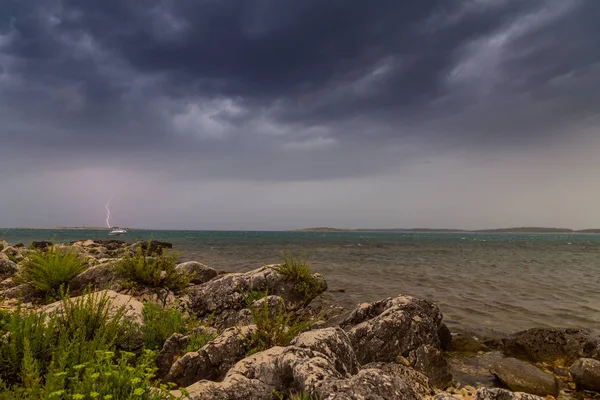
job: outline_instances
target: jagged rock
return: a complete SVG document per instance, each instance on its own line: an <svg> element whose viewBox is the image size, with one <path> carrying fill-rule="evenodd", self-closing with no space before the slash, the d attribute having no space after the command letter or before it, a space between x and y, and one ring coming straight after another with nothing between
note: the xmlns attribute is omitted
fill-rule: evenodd
<svg viewBox="0 0 600 400"><path fill-rule="evenodd" d="M9 244L5 241L1 240L3 241L0 241L0 251L1 253L4 249L5 248L9 246Z"/></svg>
<svg viewBox="0 0 600 400"><path fill-rule="evenodd" d="M302 333L292 340L291 345L303 348L307 348L322 353L328 358L333 361L335 369L344 376L348 376L356 374L359 369L359 364L347 334L340 328L326 328Z"/></svg>
<svg viewBox="0 0 600 400"><path fill-rule="evenodd" d="M18 286L18 284L14 282L13 278L9 278L2 280L0 283L0 291L3 291Z"/></svg>
<svg viewBox="0 0 600 400"><path fill-rule="evenodd" d="M441 345L438 333L442 319L442 315L438 307L431 302L407 296L400 296L371 303L364 303L358 306L341 325L347 331L360 363L364 364L378 361L389 362L393 361L399 356L408 357L409 353L423 345L428 345L439 349Z"/></svg>
<svg viewBox="0 0 600 400"><path fill-rule="evenodd" d="M310 348L300 348L296 346L274 347L241 360L228 372L222 382L200 381L186 388L190 393L189 400L220 399L250 399L265 400L270 399L274 390L280 393L299 392L314 393L322 400L381 399L420 399L419 395L402 379L388 374L380 369L364 369L349 377L339 371L331 360L325 354ZM338 343L338 339L330 338L336 336L345 341L339 330L331 329L321 337L329 337L325 342L319 341L319 346L324 343ZM348 372L354 368L350 365L346 365L341 369ZM326 353L334 354L330 347ZM172 394L179 395L178 391Z"/></svg>
<svg viewBox="0 0 600 400"><path fill-rule="evenodd" d="M0 281L2 281L15 275L18 273L18 268L17 264L12 261L3 259L0 259Z"/></svg>
<svg viewBox="0 0 600 400"><path fill-rule="evenodd" d="M238 328L230 328L226 330L219 336L215 339L207 344L196 352L191 352L184 355L174 362L164 380L166 382L173 382L177 384L182 388L202 379L215 380L220 380L234 364L243 358L246 354L248 350L248 343L251 336L255 331L256 327L252 325Z"/></svg>
<svg viewBox="0 0 600 400"><path fill-rule="evenodd" d="M396 363L386 363L379 362L375 363L370 363L363 366L364 369L378 369L383 371L388 375L399 378L406 382L421 396L430 396L433 392L429 385L429 380L426 376L412 368Z"/></svg>
<svg viewBox="0 0 600 400"><path fill-rule="evenodd" d="M49 247L53 245L53 243L52 242L44 241L33 241L30 246L31 248L43 251L47 249Z"/></svg>
<svg viewBox="0 0 600 400"><path fill-rule="evenodd" d="M596 391L600 391L600 361L587 358L583 358L576 361L569 370L575 382L579 388Z"/></svg>
<svg viewBox="0 0 600 400"><path fill-rule="evenodd" d="M134 298L125 294L121 294L111 290L106 290L108 291L95 292L81 296L74 297L70 299L73 303L88 296L93 296L97 301L105 294L110 303L109 313L113 314L122 307L124 308L124 317L130 319L136 323L143 324L143 318L142 314L143 310L143 304ZM58 301L42 307L42 310L48 314L56 312L58 313L62 312L63 306L63 301Z"/></svg>
<svg viewBox="0 0 600 400"><path fill-rule="evenodd" d="M217 330L213 328L200 326L194 329L190 335L184 335L177 333L175 333L168 338L158 355L156 363L158 368L157 377L161 379L166 376L174 363L181 357L184 350L190 343L192 335L201 334L207 337L214 337L218 336Z"/></svg>
<svg viewBox="0 0 600 400"><path fill-rule="evenodd" d="M544 396L548 395L557 396L559 389L556 381L553 376L542 371L538 368L513 358L504 358L496 361L491 371L500 381L505 386L513 391L529 393L535 395Z"/></svg>
<svg viewBox="0 0 600 400"><path fill-rule="evenodd" d="M430 345L424 345L410 352L409 357L412 367L416 370L421 372L428 377L430 386L443 389L451 382L453 377L450 371L450 366L440 350Z"/></svg>
<svg viewBox="0 0 600 400"><path fill-rule="evenodd" d="M199 284L207 282L217 276L217 271L213 268L207 266L201 263L194 261L190 261L181 263L176 266L176 269L185 273L191 278L191 283L195 284Z"/></svg>
<svg viewBox="0 0 600 400"><path fill-rule="evenodd" d="M560 329L535 328L516 333L503 339L504 353L509 356L533 362L548 362L559 361L564 363L571 362L579 358L589 358L600 359L600 347L597 339L590 337L588 333L580 329Z"/></svg>
<svg viewBox="0 0 600 400"><path fill-rule="evenodd" d="M449 328L448 328L446 324L442 323L439 328L438 332L438 336L440 340L440 349L444 351L446 351L450 345L452 340L452 334Z"/></svg>
<svg viewBox="0 0 600 400"><path fill-rule="evenodd" d="M87 240L83 242L80 244L84 247L91 247L96 245L96 243L92 240Z"/></svg>
<svg viewBox="0 0 600 400"><path fill-rule="evenodd" d="M519 392L513 392L503 389L499 389L479 388L476 393L475 400L544 400L546 398L530 394Z"/></svg>
<svg viewBox="0 0 600 400"><path fill-rule="evenodd" d="M246 307L244 293L252 291L261 291L268 290L268 294L277 295L284 299L288 311L297 310L308 304L313 298L308 298L296 288L295 282L283 280L281 275L270 267L262 267L246 273L235 273L219 276L203 284L193 286L188 289L190 309L200 317L213 313L215 314L214 325L220 327L227 327L227 321L241 309ZM325 291L327 286L325 281L320 274L313 274L313 279L320 289L316 295Z"/></svg>
<svg viewBox="0 0 600 400"><path fill-rule="evenodd" d="M433 400L458 400L458 399L462 400L464 398L461 396L455 396L451 394L446 392L436 394L433 398Z"/></svg>
<svg viewBox="0 0 600 400"><path fill-rule="evenodd" d="M14 247L10 246L6 246L2 251L3 257L1 258L5 259L14 260L18 262L19 262L24 259L21 253L21 252Z"/></svg>
<svg viewBox="0 0 600 400"><path fill-rule="evenodd" d="M89 268L77 276L70 282L69 287L72 292L76 294L80 293L90 286L93 290L118 289L118 283L115 276L113 264L108 263L104 263Z"/></svg>

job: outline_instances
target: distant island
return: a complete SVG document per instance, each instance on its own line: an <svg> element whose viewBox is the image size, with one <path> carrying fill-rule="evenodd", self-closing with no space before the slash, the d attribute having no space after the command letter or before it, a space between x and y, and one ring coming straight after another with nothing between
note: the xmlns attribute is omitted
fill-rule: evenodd
<svg viewBox="0 0 600 400"><path fill-rule="evenodd" d="M303 228L294 230L297 232L370 232L411 233L409 232L418 233L535 233L542 234L565 233L570 233L593 234L600 233L600 229L591 229L575 230L567 228L530 227L523 227L501 228L477 230L451 229L419 228L404 228L382 229L375 228L369 229L344 229L325 227L317 227L313 228Z"/></svg>

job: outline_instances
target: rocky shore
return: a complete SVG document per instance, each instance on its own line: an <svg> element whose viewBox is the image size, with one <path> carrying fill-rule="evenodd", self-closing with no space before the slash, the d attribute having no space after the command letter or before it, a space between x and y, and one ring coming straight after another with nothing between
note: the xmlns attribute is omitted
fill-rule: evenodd
<svg viewBox="0 0 600 400"><path fill-rule="evenodd" d="M600 398L600 340L580 329L532 329L501 337L483 337L467 332L451 332L444 323L442 313L433 302L404 295L361 304L350 310L331 305L325 306L316 301L327 289L326 278L315 273L301 279L288 275L281 265L262 266L246 273L221 272L194 260L180 264L159 274L154 285L134 285L119 273L118 265L125 258L134 256L140 247L153 260L169 252L170 243L154 241L132 244L117 240L97 241L90 240L57 245L47 242L34 242L29 246L0 244L0 309L10 313L18 307L48 313L60 311L61 302L52 302L32 283L23 278L23 267L33 255L52 249L72 253L85 262L85 270L68 281L69 296L76 298L99 292L106 294L113 307L122 307L125 316L140 325L144 324L144 304L150 302L173 308L193 317L199 322L192 333L172 333L163 344L156 359L156 382L174 385L171 396L190 399L439 399L551 399ZM185 286L165 285L172 272L186 277ZM199 333L211 339L193 349L193 334Z"/></svg>

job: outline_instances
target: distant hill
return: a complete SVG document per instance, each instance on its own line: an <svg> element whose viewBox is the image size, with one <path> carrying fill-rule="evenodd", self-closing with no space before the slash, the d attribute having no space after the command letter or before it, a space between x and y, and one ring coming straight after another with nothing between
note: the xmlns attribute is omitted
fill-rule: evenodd
<svg viewBox="0 0 600 400"><path fill-rule="evenodd" d="M313 228L304 228L294 230L297 232L346 232L351 230L333 228L327 227L315 227Z"/></svg>
<svg viewBox="0 0 600 400"><path fill-rule="evenodd" d="M404 232L409 233L411 232L416 233L536 233L541 234L564 233L572 233L593 234L600 233L600 229L595 229L575 230L567 228L537 227L523 227L501 228L477 230L451 229L419 228L403 228L381 229L374 228L368 229L364 228L356 229L341 229L326 227L313 228L297 229L298 232L389 232L400 233Z"/></svg>
<svg viewBox="0 0 600 400"><path fill-rule="evenodd" d="M571 229L565 228L555 228L533 227L516 227L512 228L505 228L493 229L477 230L473 232L492 233L496 232L503 233L570 233L575 232Z"/></svg>

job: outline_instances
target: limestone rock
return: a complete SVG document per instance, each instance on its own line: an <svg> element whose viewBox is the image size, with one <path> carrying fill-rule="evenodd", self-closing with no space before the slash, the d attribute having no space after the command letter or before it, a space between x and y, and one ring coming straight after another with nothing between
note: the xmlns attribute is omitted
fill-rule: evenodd
<svg viewBox="0 0 600 400"><path fill-rule="evenodd" d="M169 337L163 346L157 357L157 361L156 362L159 369L156 375L160 378L164 378L174 363L183 355L182 353L191 341L191 335L184 335L177 333L175 333ZM208 336L218 336L216 330L212 328L202 326L195 329L191 334L202 334Z"/></svg>
<svg viewBox="0 0 600 400"><path fill-rule="evenodd" d="M503 339L504 353L509 356L533 362L551 362L556 361L567 362L571 362L579 358L589 358L600 359L600 347L598 341L590 336L585 331L578 329L560 329L534 328L528 330L516 333Z"/></svg>
<svg viewBox="0 0 600 400"><path fill-rule="evenodd" d="M362 367L365 369L378 369L383 371L389 375L401 379L410 385L416 393L423 397L430 396L433 392L429 385L429 379L422 373L412 368L396 363L384 363L378 362L376 363L370 363Z"/></svg>
<svg viewBox="0 0 600 400"><path fill-rule="evenodd" d="M513 392L503 389L499 389L479 388L476 393L475 400L544 400L546 398L530 394L519 392Z"/></svg>
<svg viewBox="0 0 600 400"><path fill-rule="evenodd" d="M9 246L7 242L6 241L0 240L0 251L1 253L4 249L5 248Z"/></svg>
<svg viewBox="0 0 600 400"><path fill-rule="evenodd" d="M600 391L600 361L587 358L583 358L576 361L570 368L570 372L577 386L583 389L596 391Z"/></svg>
<svg viewBox="0 0 600 400"><path fill-rule="evenodd" d="M111 285L116 281L113 264L108 263L104 263L89 268L74 278L69 284L70 290L74 293L81 293L89 286L91 286L93 290L102 290L112 288Z"/></svg>
<svg viewBox="0 0 600 400"><path fill-rule="evenodd" d="M186 273L191 279L191 283L195 284L199 284L204 283L212 279L218 275L216 270L201 263L194 261L189 261L187 262L181 263L176 266L176 270Z"/></svg>
<svg viewBox="0 0 600 400"><path fill-rule="evenodd" d="M164 379L165 382L173 382L177 384L182 388L203 379L214 380L220 380L234 364L243 358L246 354L248 350L248 341L256 328L255 326L246 326L238 328L230 328L226 330L219 336L215 339L207 344L196 352L190 352L177 359L173 364Z"/></svg>
<svg viewBox="0 0 600 400"><path fill-rule="evenodd" d="M409 359L413 368L428 377L430 386L443 389L451 382L453 377L448 363L440 350L430 345L424 345L410 352Z"/></svg>
<svg viewBox="0 0 600 400"><path fill-rule="evenodd" d="M33 284L29 283L25 283L5 290L1 295L6 299L18 299L25 302L29 301L38 296L39 293L37 289Z"/></svg>
<svg viewBox="0 0 600 400"><path fill-rule="evenodd" d="M504 358L497 361L491 371L506 387L513 391L529 393L535 395L544 396L548 395L557 396L559 392L557 382L553 376L542 371L538 368L513 358Z"/></svg>
<svg viewBox="0 0 600 400"><path fill-rule="evenodd" d="M190 309L200 317L214 313L215 317L214 322L217 327L228 327L227 321L241 309L246 307L244 293L252 291L261 291L268 290L269 294L280 296L285 302L288 311L298 310L313 300L305 298L303 293L298 291L294 282L283 280L281 275L270 267L262 267L246 273L236 273L221 275L203 284L193 286L188 289ZM320 274L314 274L313 278L320 287L322 292L326 290L326 283Z"/></svg>
<svg viewBox="0 0 600 400"><path fill-rule="evenodd" d="M4 281L2 280L12 277L16 274L18 273L18 268L17 264L12 261L3 259L0 259L0 281Z"/></svg>
<svg viewBox="0 0 600 400"><path fill-rule="evenodd" d="M438 333L442 319L442 315L438 307L431 302L407 296L400 296L371 303L363 303L354 310L341 325L348 333L360 363L364 364L377 361L388 362L394 361L398 356L408 357L409 353L423 345L428 345L439 349L441 345Z"/></svg>

